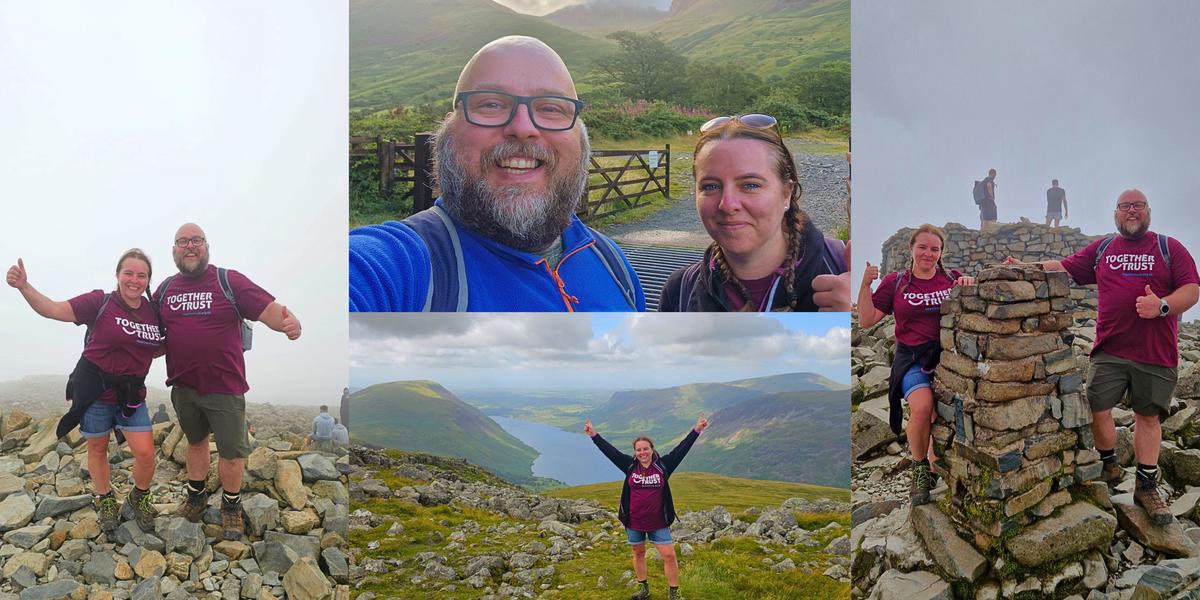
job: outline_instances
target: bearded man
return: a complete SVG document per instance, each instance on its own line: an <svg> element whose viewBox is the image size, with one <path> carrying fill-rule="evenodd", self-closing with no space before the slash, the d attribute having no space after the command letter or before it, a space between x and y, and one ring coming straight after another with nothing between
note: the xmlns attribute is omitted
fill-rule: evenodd
<svg viewBox="0 0 1200 600"><path fill-rule="evenodd" d="M1146 196L1135 188L1120 193L1113 216L1118 234L1097 240L1068 258L1038 262L1048 271L1066 271L1077 284L1097 284L1098 296L1096 336L1090 356L1087 396L1092 416L1091 431L1103 464L1100 480L1110 483L1118 483L1123 474L1114 454L1117 436L1111 410L1127 395L1135 415L1134 452L1137 463L1134 501L1145 509L1154 523L1169 524L1174 517L1157 487L1158 463L1162 438L1160 421L1168 415L1169 402L1176 384L1178 360L1178 321L1183 313L1196 304L1200 291L1200 280L1194 260L1179 241L1149 230L1151 212Z"/></svg>
<svg viewBox="0 0 1200 600"><path fill-rule="evenodd" d="M406 219L352 230L349 241L349 307L352 312L439 311L644 311L645 302L640 282L622 251L609 239L580 222L574 211L586 190L590 149L574 84L561 58L545 43L530 37L508 36L485 45L469 61L458 78L452 108L435 134L435 162L441 194L434 207Z"/></svg>

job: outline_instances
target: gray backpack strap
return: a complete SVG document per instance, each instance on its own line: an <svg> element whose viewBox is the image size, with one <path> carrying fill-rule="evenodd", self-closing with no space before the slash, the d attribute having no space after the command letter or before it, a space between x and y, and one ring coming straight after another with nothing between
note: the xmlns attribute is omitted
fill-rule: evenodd
<svg viewBox="0 0 1200 600"><path fill-rule="evenodd" d="M677 303L677 312L686 312L692 294L699 275L703 260L688 265L681 277L680 291Z"/></svg>
<svg viewBox="0 0 1200 600"><path fill-rule="evenodd" d="M608 272L621 289L624 297L631 310L637 310L637 303L634 297L634 285L631 277L623 262L620 258L621 252L612 240L597 231L590 229L596 242L592 247L593 252L598 256Z"/></svg>
<svg viewBox="0 0 1200 600"><path fill-rule="evenodd" d="M1156 234L1160 253L1163 256L1165 265L1167 266L1168 270L1171 268L1171 258L1169 246L1169 236L1160 234Z"/></svg>
<svg viewBox="0 0 1200 600"><path fill-rule="evenodd" d="M429 284L422 312L438 311L443 312L466 312L469 298L466 273L461 242L453 221L441 207L435 206L415 214L401 221L418 235L426 245L430 259Z"/></svg>
<svg viewBox="0 0 1200 600"><path fill-rule="evenodd" d="M1093 270L1097 270L1099 266L1102 255L1115 238L1115 236L1107 236L1100 244L1097 250L1095 258Z"/></svg>
<svg viewBox="0 0 1200 600"><path fill-rule="evenodd" d="M218 267L217 270L218 282L223 295L233 308L238 319L243 352L250 350L252 346L253 331L252 326L242 315L236 303L236 299L228 280L227 269Z"/></svg>
<svg viewBox="0 0 1200 600"><path fill-rule="evenodd" d="M112 296L112 292L105 294L103 299L97 312L96 319L87 325L85 331L84 344L89 343L92 337L92 326L99 321L110 301Z"/></svg>

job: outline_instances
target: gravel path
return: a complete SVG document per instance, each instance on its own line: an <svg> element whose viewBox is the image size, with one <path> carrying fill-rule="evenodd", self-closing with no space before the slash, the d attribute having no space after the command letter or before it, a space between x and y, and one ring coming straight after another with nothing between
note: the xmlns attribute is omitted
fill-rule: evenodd
<svg viewBox="0 0 1200 600"><path fill-rule="evenodd" d="M672 152L671 161L679 161L688 173L672 181L672 190L677 199L669 206L637 222L607 226L603 232L621 242L693 248L706 248L711 241L697 215L693 193L694 187L690 174L692 155L690 151ZM817 226L827 235L834 236L840 228L848 228L844 179L848 174L848 167L842 155L805 152L806 142L791 138L787 142L795 157L803 185L803 206Z"/></svg>

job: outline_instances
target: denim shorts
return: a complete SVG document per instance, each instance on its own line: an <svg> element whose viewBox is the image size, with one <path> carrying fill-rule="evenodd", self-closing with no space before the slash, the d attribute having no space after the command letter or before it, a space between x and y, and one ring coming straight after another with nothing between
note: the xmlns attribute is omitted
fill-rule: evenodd
<svg viewBox="0 0 1200 600"><path fill-rule="evenodd" d="M151 432L152 428L150 417L146 403L138 407L130 417L126 418L123 413L119 404L115 403L110 404L99 401L94 401L81 417L80 426L80 431L83 436L89 438L105 436L116 427L126 432Z"/></svg>
<svg viewBox="0 0 1200 600"><path fill-rule="evenodd" d="M901 385L903 397L907 398L912 391L922 388L931 388L932 374L924 372L919 364L913 364L905 374L901 381Z"/></svg>
<svg viewBox="0 0 1200 600"><path fill-rule="evenodd" d="M652 544L672 544L669 528L664 528L649 532L642 531L626 528L628 543L631 545L643 545L648 537Z"/></svg>

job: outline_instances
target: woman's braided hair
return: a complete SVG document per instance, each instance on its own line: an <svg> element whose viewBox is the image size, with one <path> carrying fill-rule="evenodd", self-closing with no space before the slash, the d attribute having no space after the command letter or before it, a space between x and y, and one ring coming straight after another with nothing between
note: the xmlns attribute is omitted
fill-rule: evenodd
<svg viewBox="0 0 1200 600"><path fill-rule="evenodd" d="M787 251L782 263L784 292L787 299L784 310L789 310L796 299L794 266L801 260L804 246L803 231L809 219L800 204L802 188L793 156L775 128L752 128L744 126L736 119L732 119L703 133L698 141L693 154L697 157L704 146L712 141L734 139L753 139L769 144L774 151L776 173L782 182L793 184L788 208L785 212L781 226L786 237ZM745 303L741 310L745 312L754 312L759 309L750 303L750 293L733 272L724 256L722 249L715 240L709 248L713 263L731 284L738 295ZM693 160L693 178L696 179L696 166Z"/></svg>
<svg viewBox="0 0 1200 600"><path fill-rule="evenodd" d="M908 246L910 251L908 263L904 275L901 276L902 284L896 292L902 295L912 280L912 274L914 263L911 253L913 247L919 234L926 233L938 237L941 242L943 252L945 245L945 234L941 229L931 224L926 223L921 225L912 232ZM955 281L943 264L941 253L939 256L936 267L936 272L944 276L952 282Z"/></svg>

